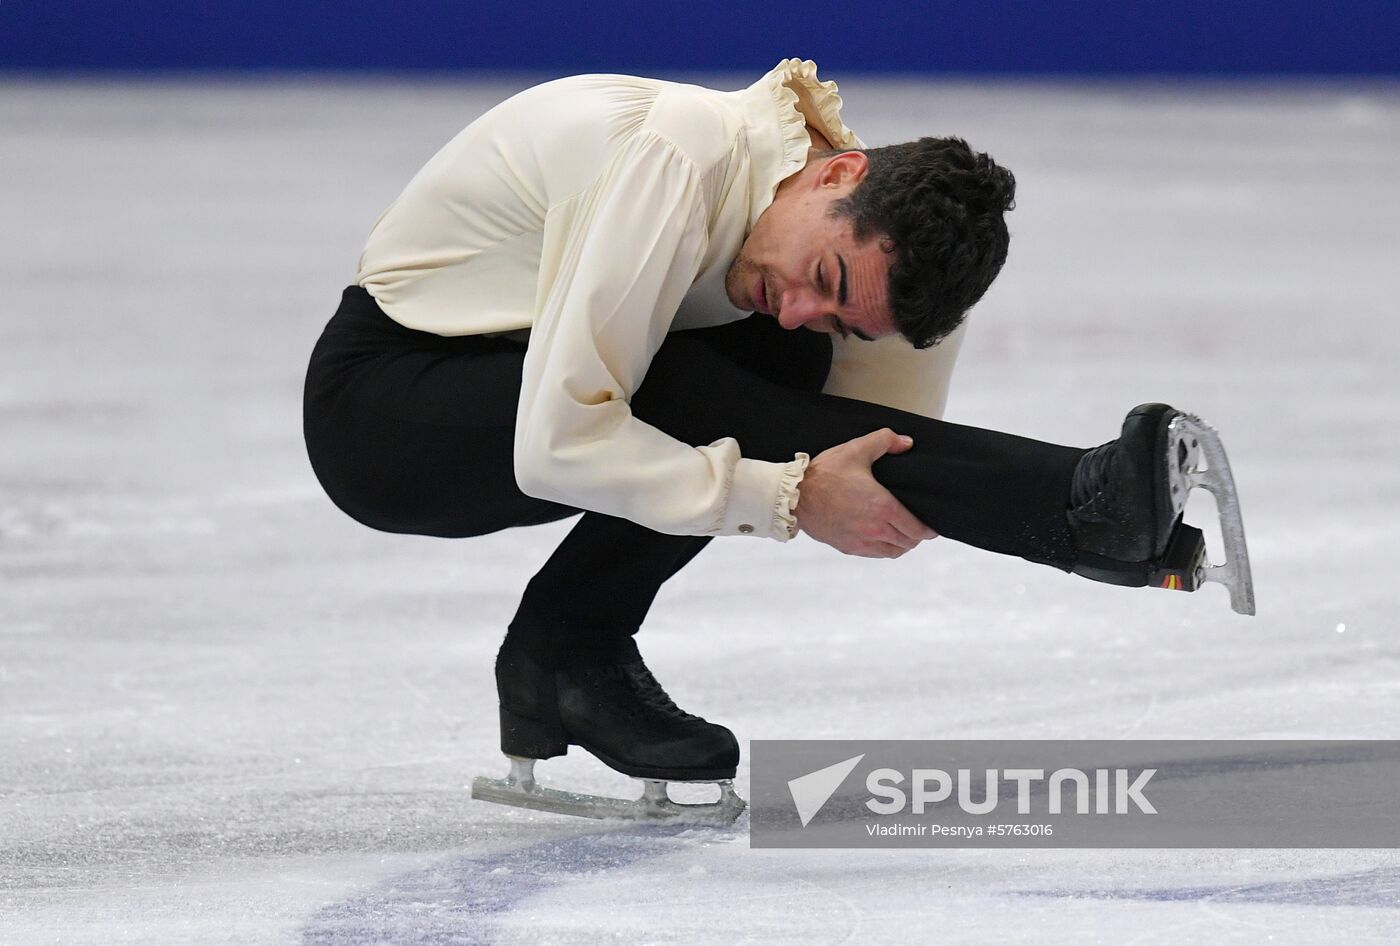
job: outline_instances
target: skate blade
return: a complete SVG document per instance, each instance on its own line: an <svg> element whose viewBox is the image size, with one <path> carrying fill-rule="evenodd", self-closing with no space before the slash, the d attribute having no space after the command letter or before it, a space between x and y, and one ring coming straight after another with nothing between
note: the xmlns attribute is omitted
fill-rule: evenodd
<svg viewBox="0 0 1400 946"><path fill-rule="evenodd" d="M540 786L532 779L533 760L511 759L512 773L502 780L478 775L472 782L471 795L473 799L545 812L597 819L703 824L721 826L732 824L747 807L746 802L734 791L731 780L713 782L720 788L721 798L713 803L680 803L668 798L665 781L645 779L643 795L633 800L564 791Z"/></svg>
<svg viewBox="0 0 1400 946"><path fill-rule="evenodd" d="M1212 493L1217 504L1226 562L1203 564L1198 571L1196 584L1211 582L1224 584L1229 591L1232 610L1241 614L1252 615L1256 613L1254 590L1238 496L1224 448L1215 429L1194 415L1180 414L1170 422L1171 482L1173 501L1178 513L1184 508L1190 489L1204 488ZM1203 456L1207 465L1202 470L1199 460Z"/></svg>

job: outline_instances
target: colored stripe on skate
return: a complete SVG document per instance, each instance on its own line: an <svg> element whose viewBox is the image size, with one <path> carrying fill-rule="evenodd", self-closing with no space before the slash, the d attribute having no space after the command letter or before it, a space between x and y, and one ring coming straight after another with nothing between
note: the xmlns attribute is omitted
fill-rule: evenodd
<svg viewBox="0 0 1400 946"><path fill-rule="evenodd" d="M1161 587L1171 590L1181 590L1181 581L1178 575L1173 574L1166 577Z"/></svg>

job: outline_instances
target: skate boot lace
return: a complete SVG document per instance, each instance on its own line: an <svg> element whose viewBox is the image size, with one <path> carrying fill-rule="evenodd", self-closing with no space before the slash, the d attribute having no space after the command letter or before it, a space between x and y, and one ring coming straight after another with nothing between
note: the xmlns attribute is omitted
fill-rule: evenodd
<svg viewBox="0 0 1400 946"><path fill-rule="evenodd" d="M642 661L621 665L619 669L641 701L649 707L675 719L699 719L693 715L681 710L667 694Z"/></svg>
<svg viewBox="0 0 1400 946"><path fill-rule="evenodd" d="M1111 506L1114 498L1112 494L1113 476L1118 456L1117 439L1092 449L1082 457L1076 466L1071 486L1070 509L1088 513L1088 506L1100 495L1104 496L1105 503Z"/></svg>

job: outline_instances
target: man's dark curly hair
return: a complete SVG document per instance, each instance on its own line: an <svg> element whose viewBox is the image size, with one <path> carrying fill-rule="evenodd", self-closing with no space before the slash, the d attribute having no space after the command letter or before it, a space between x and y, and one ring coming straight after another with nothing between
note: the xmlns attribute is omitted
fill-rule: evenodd
<svg viewBox="0 0 1400 946"><path fill-rule="evenodd" d="M869 172L850 194L833 205L831 214L851 219L856 240L878 237L884 250L893 254L888 281L890 309L899 332L917 348L931 347L954 330L991 284L1006 260L1009 238L1002 214L1014 207L1015 178L1009 170L996 164L987 154L973 152L963 139L925 137L913 142L865 150Z"/></svg>

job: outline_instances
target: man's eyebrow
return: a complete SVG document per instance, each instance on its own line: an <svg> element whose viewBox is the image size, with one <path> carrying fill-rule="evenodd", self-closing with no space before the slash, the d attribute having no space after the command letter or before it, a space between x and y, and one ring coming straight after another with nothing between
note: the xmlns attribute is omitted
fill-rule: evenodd
<svg viewBox="0 0 1400 946"><path fill-rule="evenodd" d="M846 304L847 294L847 268L843 257L838 252L837 256L840 273L838 292L838 302L842 305ZM856 327L846 325L842 322L844 328L861 340L872 342L876 340Z"/></svg>

